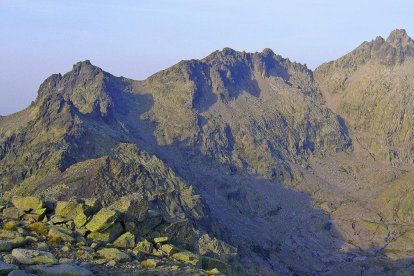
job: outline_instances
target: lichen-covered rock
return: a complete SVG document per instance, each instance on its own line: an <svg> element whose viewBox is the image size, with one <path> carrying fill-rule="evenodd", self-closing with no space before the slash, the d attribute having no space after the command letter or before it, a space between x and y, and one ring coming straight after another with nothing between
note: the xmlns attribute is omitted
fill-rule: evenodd
<svg viewBox="0 0 414 276"><path fill-rule="evenodd" d="M212 258L204 256L202 256L201 259L202 265L202 269L207 270L217 269L223 274L227 274L228 270L228 264L225 263L217 259Z"/></svg>
<svg viewBox="0 0 414 276"><path fill-rule="evenodd" d="M36 197L30 196L28 197L13 197L12 200L13 205L17 208L22 211L27 211L41 209L44 207L44 201Z"/></svg>
<svg viewBox="0 0 414 276"><path fill-rule="evenodd" d="M141 261L141 265L148 268L155 268L157 265L157 260L153 259L148 259Z"/></svg>
<svg viewBox="0 0 414 276"><path fill-rule="evenodd" d="M167 241L170 239L167 237L162 236L164 237L157 237L153 239L155 243L162 243Z"/></svg>
<svg viewBox="0 0 414 276"><path fill-rule="evenodd" d="M3 229L8 230L16 230L19 224L18 222L12 220L12 221L5 222L3 226Z"/></svg>
<svg viewBox="0 0 414 276"><path fill-rule="evenodd" d="M189 251L181 251L183 252L179 252L172 255L172 258L188 263L192 265L197 266L201 264L201 261L199 256Z"/></svg>
<svg viewBox="0 0 414 276"><path fill-rule="evenodd" d="M73 233L69 230L61 227L51 226L48 233L48 238L51 239L58 239L65 242L72 242L75 240L73 236Z"/></svg>
<svg viewBox="0 0 414 276"><path fill-rule="evenodd" d="M14 207L8 207L10 208L5 208L3 211L3 215L6 219L7 218L15 220L19 220L24 214L22 211Z"/></svg>
<svg viewBox="0 0 414 276"><path fill-rule="evenodd" d="M94 214L100 210L102 206L100 202L97 198L86 198L88 199L84 199L83 202L86 208L85 209L87 215L91 215Z"/></svg>
<svg viewBox="0 0 414 276"><path fill-rule="evenodd" d="M181 251L180 249L173 245L169 244L162 244L160 248L160 250L161 250L167 254L169 256L170 256L176 253Z"/></svg>
<svg viewBox="0 0 414 276"><path fill-rule="evenodd" d="M123 232L124 231L122 226L120 223L116 223L112 225L112 226L101 232L91 232L87 237L91 239L103 242L108 243L112 242L120 236Z"/></svg>
<svg viewBox="0 0 414 276"><path fill-rule="evenodd" d="M52 276L54 275L59 276L57 275L84 276L92 276L93 274L92 272L87 269L83 267L72 264L66 264L61 264L50 266L43 265L39 265L29 266L28 270L36 273L39 275L48 275Z"/></svg>
<svg viewBox="0 0 414 276"><path fill-rule="evenodd" d="M92 232L96 232L101 231L107 229L112 225L113 225L118 218L118 213L117 211L106 208L102 208L99 212L94 215L90 221L86 224L86 228Z"/></svg>
<svg viewBox="0 0 414 276"><path fill-rule="evenodd" d="M135 235L129 232L126 232L117 238L114 242L114 246L122 248L134 248L135 244Z"/></svg>
<svg viewBox="0 0 414 276"><path fill-rule="evenodd" d="M12 239L17 237L20 236L21 236L17 231L7 230L1 229L0 232L0 238L8 239Z"/></svg>
<svg viewBox="0 0 414 276"><path fill-rule="evenodd" d="M155 248L153 248L152 255L162 257L167 256L167 254L163 251L159 249Z"/></svg>
<svg viewBox="0 0 414 276"><path fill-rule="evenodd" d="M74 259L66 258L60 258L59 260L59 264L66 264L75 263L75 260Z"/></svg>
<svg viewBox="0 0 414 276"><path fill-rule="evenodd" d="M94 256L90 251L87 250L86 251L85 248L78 250L75 255L76 259L90 262L91 261L93 260Z"/></svg>
<svg viewBox="0 0 414 276"><path fill-rule="evenodd" d="M206 271L207 275L217 275L221 274L219 270L215 268L214 268L210 270L208 270Z"/></svg>
<svg viewBox="0 0 414 276"><path fill-rule="evenodd" d="M12 248L15 248L23 246L31 242L31 241L30 237L25 237L21 236L10 240L11 244L12 244Z"/></svg>
<svg viewBox="0 0 414 276"><path fill-rule="evenodd" d="M41 264L57 264L58 260L56 259L52 253L43 251L36 250L22 249L13 249L12 252L12 256L20 263L28 265Z"/></svg>
<svg viewBox="0 0 414 276"><path fill-rule="evenodd" d="M199 238L197 246L198 252L201 255L209 255L219 259L226 262L237 255L237 248L234 247L224 242L213 237L211 237L207 234L204 234Z"/></svg>
<svg viewBox="0 0 414 276"><path fill-rule="evenodd" d="M50 248L49 248L48 244L44 242L41 242L37 244L37 249L43 251L49 251Z"/></svg>
<svg viewBox="0 0 414 276"><path fill-rule="evenodd" d="M99 254L99 255L108 260L123 261L125 261L130 259L130 256L127 254L123 252L118 249L114 248L104 248L96 252Z"/></svg>
<svg viewBox="0 0 414 276"><path fill-rule="evenodd" d="M85 208L83 204L75 201L58 201L56 205L55 213L57 217L71 219L73 220L76 226L76 227L80 227L86 224L88 217L86 213L85 215Z"/></svg>
<svg viewBox="0 0 414 276"><path fill-rule="evenodd" d="M27 221L29 222L33 222L40 221L45 217L47 209L45 208L40 208L42 209L38 209L30 211L30 213L25 213L22 218L22 219Z"/></svg>
<svg viewBox="0 0 414 276"><path fill-rule="evenodd" d="M16 232L20 235L24 236L28 235L28 233L25 229L21 227L17 227Z"/></svg>
<svg viewBox="0 0 414 276"><path fill-rule="evenodd" d="M62 224L67 222L71 219L69 218L63 217L55 215L53 215L50 220L51 223L56 224Z"/></svg>
<svg viewBox="0 0 414 276"><path fill-rule="evenodd" d="M0 252L8 252L12 250L13 248L13 244L11 242L3 240L0 240Z"/></svg>
<svg viewBox="0 0 414 276"><path fill-rule="evenodd" d="M143 241L138 242L136 248L135 246L134 251L149 254L152 252L153 248L153 247L152 243L146 240L141 240Z"/></svg>
<svg viewBox="0 0 414 276"><path fill-rule="evenodd" d="M47 235L49 231L47 227L44 223L40 222L36 222L31 224L30 224L26 227L29 229L35 232L40 235Z"/></svg>
<svg viewBox="0 0 414 276"><path fill-rule="evenodd" d="M16 270L20 268L17 265L4 263L5 262L0 261L0 275L7 275L14 270Z"/></svg>
<svg viewBox="0 0 414 276"><path fill-rule="evenodd" d="M140 196L135 194L122 197L112 205L110 208L115 210L119 212L124 220L125 221L139 222L144 220L149 208L149 203Z"/></svg>

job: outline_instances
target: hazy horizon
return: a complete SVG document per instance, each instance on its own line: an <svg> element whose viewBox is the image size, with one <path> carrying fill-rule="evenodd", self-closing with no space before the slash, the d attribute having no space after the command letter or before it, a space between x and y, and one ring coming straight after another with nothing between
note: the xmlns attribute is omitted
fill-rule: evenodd
<svg viewBox="0 0 414 276"><path fill-rule="evenodd" d="M392 30L399 28L406 29L409 35L414 36L414 20L411 14L414 4L409 1L366 1L362 3L354 0L340 3L325 0L313 1L292 1L288 3L275 3L271 1L192 1L188 0L139 2L129 1L116 2L92 0L86 3L78 0L69 2L43 1L19 1L5 0L0 2L0 32L2 39L0 46L0 84L1 88L0 115L7 115L25 108L35 99L37 90L42 81L54 73L64 73L71 70L73 63L88 59L94 64L115 75L138 79L143 79L182 60L202 58L216 50L228 47L241 51L254 52L269 48L282 56L307 65L312 69L323 63L340 57L366 41L380 35L386 38Z"/></svg>

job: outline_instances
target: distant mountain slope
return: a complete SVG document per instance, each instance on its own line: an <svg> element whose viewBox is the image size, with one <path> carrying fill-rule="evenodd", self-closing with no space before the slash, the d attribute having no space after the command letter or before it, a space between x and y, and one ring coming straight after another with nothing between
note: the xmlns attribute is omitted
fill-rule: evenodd
<svg viewBox="0 0 414 276"><path fill-rule="evenodd" d="M347 149L351 144L346 132L337 117L320 103L320 95L313 81L311 72L303 66L281 58L269 50L262 53L248 54L226 49L222 52L215 52L204 60L182 62L141 82L115 77L86 62L76 64L71 72L64 75L52 75L40 86L38 98L20 118L21 126L13 130L5 126L17 115L4 118L0 124L2 143L0 149L2 173L1 183L6 188L34 174L44 174L65 169L76 162L104 155L119 142L134 142L141 140L148 144L159 146L169 146L175 144L181 153L185 153L187 158L199 158L203 162L209 159L232 170L250 170L268 178L281 180L294 178L288 163L304 161L308 155Z"/></svg>
<svg viewBox="0 0 414 276"><path fill-rule="evenodd" d="M380 37L370 42L365 42L352 52L337 60L320 66L315 70L315 77L327 99L328 105L346 118L347 122L355 133L357 138L373 155L377 159L393 163L406 163L413 164L414 158L414 42L404 30L394 30L386 40Z"/></svg>
<svg viewBox="0 0 414 276"><path fill-rule="evenodd" d="M153 108L144 115L155 123L154 135L158 144L163 145L181 144L186 146L195 153L234 170L255 172L270 179L281 180L290 180L295 177L290 170L288 163L305 161L308 155L349 149L350 140L344 127L336 116L322 104L320 93L313 80L312 72L303 65L286 60L267 49L261 53L243 53L228 49L216 52L200 61L194 60L180 63L151 77L143 83L143 90L151 96L154 103Z"/></svg>
<svg viewBox="0 0 414 276"><path fill-rule="evenodd" d="M271 275L347 274L367 272L395 272L406 263L392 263L383 255L384 249L390 249L396 259L410 257L411 247L399 244L412 239L403 235L410 229L412 169L409 165L414 156L413 99L414 71L413 42L403 30L395 30L387 40L380 38L363 44L354 51L338 60L320 66L314 73L302 65L281 57L268 49L258 53L239 52L228 48L213 53L203 59L184 61L140 81L114 76L86 61L76 63L70 73L51 75L39 88L37 99L23 111L0 118L0 192L7 197L19 194L37 194L48 198L97 197L105 204L109 204L121 196L132 193L140 194L169 221L183 220L185 229L200 233L208 233L238 248L240 260L234 263L240 271L248 274Z"/></svg>
<svg viewBox="0 0 414 276"><path fill-rule="evenodd" d="M265 250L260 249L269 238L278 240L291 233L285 229L284 234L273 232L274 223L266 225L267 216L282 206L288 211L294 206L302 206L304 197L293 192L287 197L296 202L272 203L258 209L261 199L250 190L248 183L256 183L256 178L294 185L301 180L301 166L306 166L307 158L351 149L352 145L345 126L340 118L323 105L322 96L313 80L312 72L302 65L280 57L267 49L261 53L242 53L227 48L213 53L202 60L183 61L142 81L115 77L86 61L75 64L71 71L63 75L52 75L40 86L37 99L24 111L0 119L0 178L1 192L9 194L37 194L58 198L67 198L71 196L96 196L108 204L123 194L138 192L155 204L167 217L187 218L196 225L238 246L242 255L253 267L259 263L265 269L287 271L275 254L264 261L264 254L277 251L281 243L273 242ZM281 252L311 256L312 247L299 253L285 246ZM250 237L257 225L262 225L263 236ZM312 264L298 264L298 271L307 271ZM306 206L307 213L312 212L322 220L327 218ZM275 194L283 188L268 188L268 193ZM236 220L246 225L242 228L234 228Z"/></svg>

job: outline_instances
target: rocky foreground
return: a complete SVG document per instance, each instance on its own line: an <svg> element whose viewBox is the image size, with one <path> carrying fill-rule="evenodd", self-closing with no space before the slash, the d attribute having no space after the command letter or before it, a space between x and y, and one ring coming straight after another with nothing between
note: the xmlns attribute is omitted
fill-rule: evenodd
<svg viewBox="0 0 414 276"><path fill-rule="evenodd" d="M182 231L188 221L167 221L155 210L151 210L145 201L133 195L122 198L110 206L102 207L98 200L77 198L67 201L44 201L36 197L14 197L10 202L3 199L0 203L1 216L0 243L0 275L111 275L115 274L174 275L220 275L233 273L229 264L237 255L237 250L230 246L205 234L199 233L198 246L190 248L182 243L178 244L172 242L181 239L191 239L193 235Z"/></svg>

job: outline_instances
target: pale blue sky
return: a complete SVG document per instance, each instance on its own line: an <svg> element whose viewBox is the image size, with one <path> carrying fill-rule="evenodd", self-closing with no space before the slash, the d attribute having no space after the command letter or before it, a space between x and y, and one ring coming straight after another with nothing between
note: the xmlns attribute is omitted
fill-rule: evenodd
<svg viewBox="0 0 414 276"><path fill-rule="evenodd" d="M366 40L370 40L379 35L386 37L394 28L405 28L410 35L414 37L414 0L373 1L353 0L344 1L322 0L251 1L245 0L128 0L109 1L103 0L0 0L0 115L6 115L26 107L35 97L40 83L52 73L64 73L70 70L73 64L80 60L90 59L92 63L115 75L142 79L183 59L202 58L214 50L229 47L239 50L260 51L267 47L292 60L307 64L312 69L324 62L338 58Z"/></svg>

